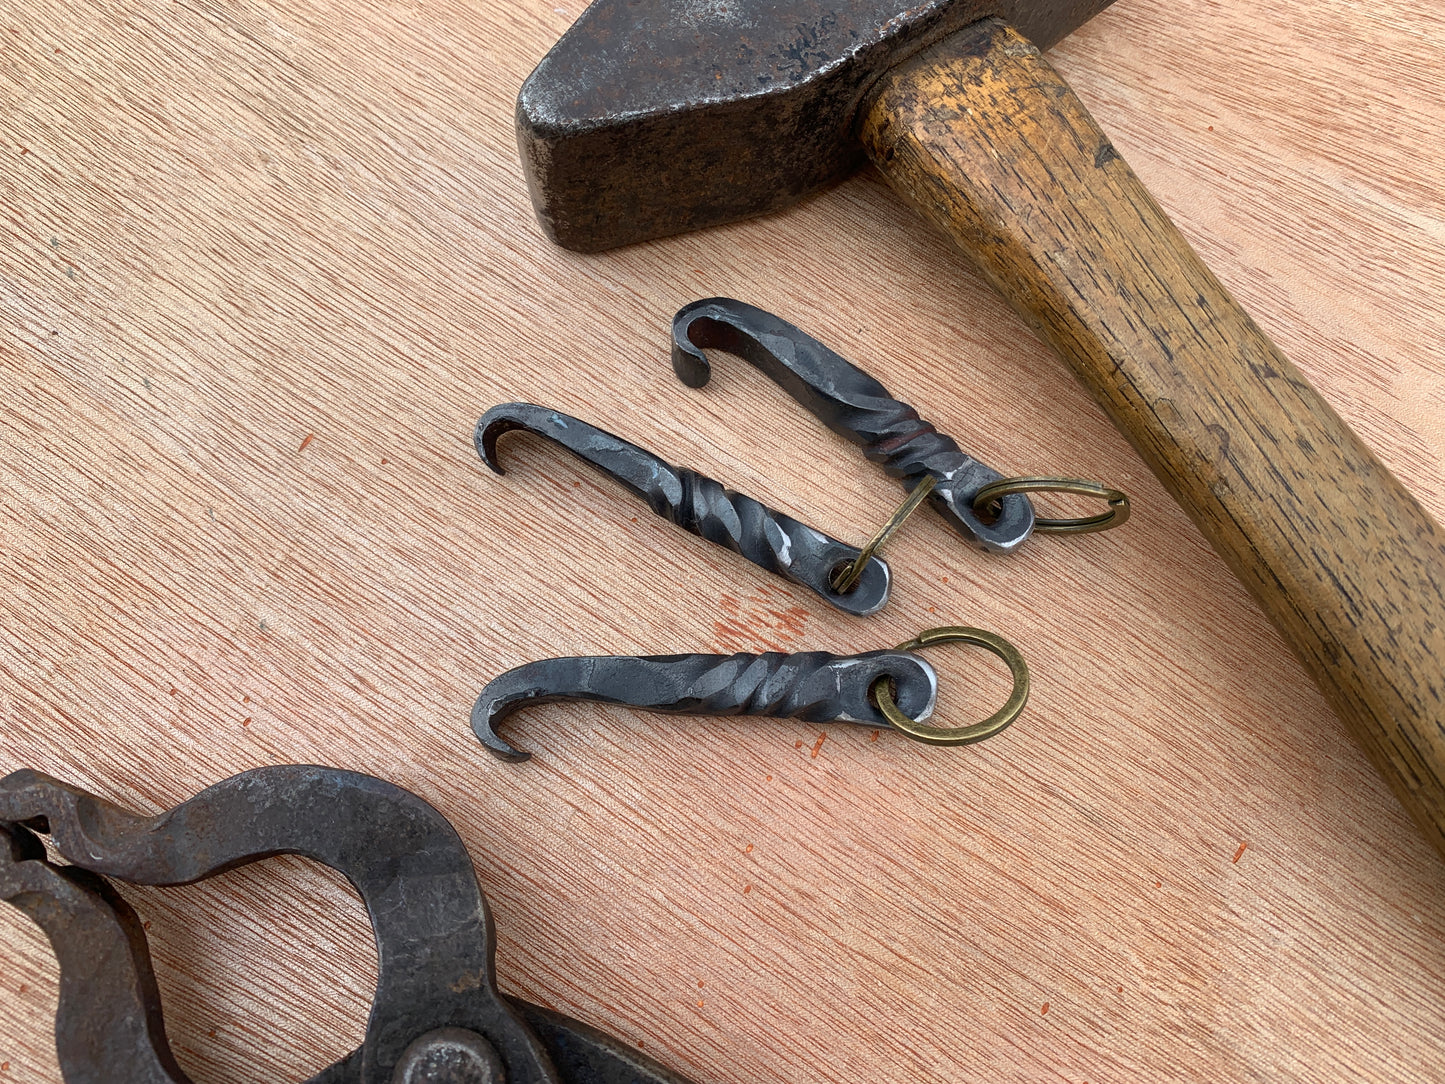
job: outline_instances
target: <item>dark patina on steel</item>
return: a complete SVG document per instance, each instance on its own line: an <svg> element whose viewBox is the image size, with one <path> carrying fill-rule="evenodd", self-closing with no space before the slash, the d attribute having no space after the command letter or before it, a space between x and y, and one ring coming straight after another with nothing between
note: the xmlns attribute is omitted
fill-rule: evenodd
<svg viewBox="0 0 1445 1084"><path fill-rule="evenodd" d="M824 652L707 654L565 657L534 661L505 672L486 684L471 713L471 727L481 743L502 760L521 761L531 756L503 740L496 732L497 723L523 707L563 701L586 701L628 706L665 714L700 716L763 716L817 722L845 722L882 730L892 726L869 694L880 680L892 681L899 709L917 723L930 718L937 698L937 672L919 656L891 651L873 651L844 657Z"/></svg>
<svg viewBox="0 0 1445 1084"><path fill-rule="evenodd" d="M797 327L762 309L729 298L710 298L691 303L678 311L673 322L672 361L677 376L690 387L701 388L709 382L712 369L703 351L711 347L742 357L770 377L830 429L862 448L866 457L912 490L923 476L931 476L937 482L927 501L959 535L989 551L1010 552L1030 536L1036 519L1028 499L1018 494L1001 499L997 515L986 521L973 508L979 490L1005 476L963 452L955 441L921 418L914 408L894 398L879 381Z"/></svg>
<svg viewBox="0 0 1445 1084"><path fill-rule="evenodd" d="M870 557L855 588L844 594L831 587L836 571L857 559L861 551L690 469L672 466L648 451L565 413L527 403L505 403L489 409L477 423L473 440L481 458L494 472L503 473L497 454L497 442L504 433L521 430L547 438L614 479L646 502L653 512L684 529L739 554L756 565L811 590L841 611L860 616L876 613L888 600L891 573L883 560Z"/></svg>
<svg viewBox="0 0 1445 1084"><path fill-rule="evenodd" d="M466 848L449 823L430 805L405 790L370 776L329 768L291 765L262 768L229 778L159 816L143 816L37 772L22 770L0 780L0 895L42 926L60 962L60 995L56 1023L58 1061L66 1084L191 1084L169 1049L142 923L104 878L145 885L185 885L272 855L297 853L342 872L362 897L375 933L380 974L362 1046L311 1078L308 1084L688 1084L680 1077L596 1029L496 991L493 923ZM72 866L51 863L36 833L49 834L55 849Z"/></svg>
<svg viewBox="0 0 1445 1084"><path fill-rule="evenodd" d="M522 86L517 105L517 129L522 161L539 220L553 241L578 251L593 251L697 229L781 209L854 170L865 160L854 126L859 104L879 74L943 37L987 16L1001 16L1040 48L1046 48L1108 5L1113 0L930 0L905 6L894 0L596 0L558 42Z"/></svg>

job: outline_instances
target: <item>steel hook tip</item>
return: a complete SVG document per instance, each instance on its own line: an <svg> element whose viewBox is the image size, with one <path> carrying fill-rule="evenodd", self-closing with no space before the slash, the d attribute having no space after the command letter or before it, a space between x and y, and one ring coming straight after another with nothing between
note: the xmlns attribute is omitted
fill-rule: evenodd
<svg viewBox="0 0 1445 1084"><path fill-rule="evenodd" d="M1021 493L1002 497L992 518L979 515L974 506L975 493L1004 476L961 450L954 440L942 433L870 375L795 326L766 311L733 299L717 297L692 302L676 312L672 330L672 365L677 376L687 386L700 389L710 381L711 367L704 350L715 349L737 355L763 372L830 429L863 449L865 457L912 490L925 475L937 481L928 502L958 534L989 551L1010 552L1027 540L1034 527L1033 507Z"/></svg>

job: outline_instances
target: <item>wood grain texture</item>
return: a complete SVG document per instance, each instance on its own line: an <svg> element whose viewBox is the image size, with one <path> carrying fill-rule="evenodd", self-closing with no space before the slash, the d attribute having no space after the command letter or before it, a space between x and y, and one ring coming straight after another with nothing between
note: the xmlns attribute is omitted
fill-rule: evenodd
<svg viewBox="0 0 1445 1084"><path fill-rule="evenodd" d="M7 246L0 267L0 754L144 809L163 807L256 764L312 760L381 774L437 803L469 844L498 922L501 985L627 1037L698 1081L1430 1080L1445 1075L1445 870L1262 613L1074 377L874 173L860 176L784 215L592 258L551 249L532 224L510 126L516 87L580 9L556 2L34 3L0 14L0 200ZM1445 512L1445 213L1438 88L1445 79L1445 18L1432 3L1121 1L1049 54L1120 150L1231 293L1437 519ZM1137 498L1126 530L1070 542L1043 539L1006 561L964 550L942 525L920 516L891 546L895 601L875 619L847 619L650 515L559 450L518 439L503 480L482 468L468 442L477 415L503 398L554 403L841 536L861 541L897 502L897 488L745 365L726 365L701 393L677 385L668 366L667 322L685 301L719 293L774 309L862 365L986 461L1021 472L1065 471L1124 484ZM512 724L536 757L522 767L495 762L468 737L465 715L486 677L540 654L883 646L945 621L996 628L1023 648L1035 675L1030 711L997 740L952 752L861 731L736 720L668 721L593 705L548 706ZM334 874L282 859L183 890L126 890L149 929L177 1056L199 1082L297 1080L359 1039L375 965L360 905ZM53 1082L54 964L38 932L0 909L0 1081ZM938 652L944 712L958 719L1000 698L1005 678L972 654Z"/></svg>
<svg viewBox="0 0 1445 1084"><path fill-rule="evenodd" d="M1445 853L1445 534L1206 268L1058 73L1027 40L1000 20L990 18L957 33L886 73L863 106L862 134L871 158L892 184L950 236L1044 339L1054 345L1270 616L1433 845Z"/></svg>

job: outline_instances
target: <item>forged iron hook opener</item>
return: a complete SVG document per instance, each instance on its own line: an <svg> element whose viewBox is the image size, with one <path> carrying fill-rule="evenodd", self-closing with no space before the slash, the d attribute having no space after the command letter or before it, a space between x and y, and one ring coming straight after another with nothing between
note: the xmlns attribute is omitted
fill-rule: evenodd
<svg viewBox="0 0 1445 1084"><path fill-rule="evenodd" d="M35 771L21 770L0 780L0 896L40 924L60 961L60 992L56 1020L57 1057L65 1084L191 1084L169 1048L142 921L105 878L141 885L186 885L273 855L298 853L343 873L364 901L377 942L378 980L363 1043L306 1084L685 1084L690 1083L600 1030L497 991L494 976L495 929L467 849L447 819L421 798L381 779L338 769L286 764L237 774L158 816L141 815ZM50 862L38 834L45 834L68 865Z"/></svg>

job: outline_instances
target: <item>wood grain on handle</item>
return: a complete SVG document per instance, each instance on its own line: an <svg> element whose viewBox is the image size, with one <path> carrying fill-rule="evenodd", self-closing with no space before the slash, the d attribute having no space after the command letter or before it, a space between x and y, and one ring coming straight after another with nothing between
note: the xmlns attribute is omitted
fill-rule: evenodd
<svg viewBox="0 0 1445 1084"><path fill-rule="evenodd" d="M885 75L864 105L862 137L874 161L899 191L946 230L1034 328L1061 353L1290 641L1337 710L1442 856L1445 847L1445 534L1225 291L1132 172L1060 76L1027 41L998 20L987 20L946 39Z"/></svg>

